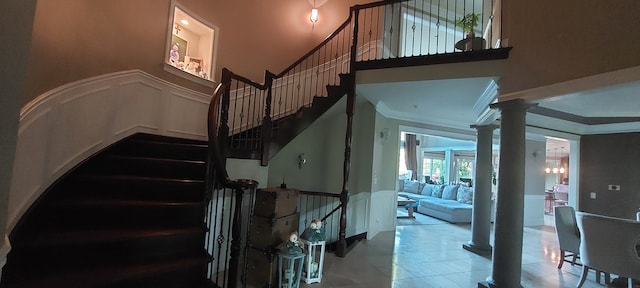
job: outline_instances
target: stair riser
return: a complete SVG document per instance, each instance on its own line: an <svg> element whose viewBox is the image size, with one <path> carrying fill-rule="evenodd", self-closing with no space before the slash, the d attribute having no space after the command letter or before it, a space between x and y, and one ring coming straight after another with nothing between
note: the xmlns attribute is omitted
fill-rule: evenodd
<svg viewBox="0 0 640 288"><path fill-rule="evenodd" d="M84 177L68 183L64 183L64 188L58 194L59 199L91 199L95 198L106 199L141 200L174 201L198 201L202 200L205 187L204 181L181 182L177 181L166 181L161 179L153 180L139 180L133 179L125 180L106 177L98 178Z"/></svg>
<svg viewBox="0 0 640 288"><path fill-rule="evenodd" d="M119 157L110 157L108 156L98 160L102 160L91 163L88 163L87 167L83 167L83 172L89 174L114 175L144 176L149 177L164 178L204 180L206 169L205 163L201 161L182 161L161 159L143 158Z"/></svg>
<svg viewBox="0 0 640 288"><path fill-rule="evenodd" d="M58 229L66 230L71 229L99 229L122 228L130 229L135 228L165 228L188 227L196 227L202 223L203 215L202 207L192 206L185 207L175 206L151 207L123 207L119 206L97 207L64 207L55 205L48 207L49 211L42 216L30 223L39 227L44 231L50 231Z"/></svg>
<svg viewBox="0 0 640 288"><path fill-rule="evenodd" d="M113 155L126 155L144 157L158 158L160 157L170 159L193 160L201 160L206 159L207 151L207 147L202 145L179 144L144 141L137 140L135 141L131 141L115 147L109 152Z"/></svg>

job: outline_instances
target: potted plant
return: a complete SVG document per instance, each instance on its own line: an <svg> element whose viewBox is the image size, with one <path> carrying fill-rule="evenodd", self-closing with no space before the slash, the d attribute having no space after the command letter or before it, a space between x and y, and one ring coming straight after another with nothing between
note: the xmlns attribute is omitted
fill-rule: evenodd
<svg viewBox="0 0 640 288"><path fill-rule="evenodd" d="M480 14L469 13L464 16L464 17L460 19L456 19L454 23L456 27L460 27L466 33L467 37L467 38L471 38L475 37L475 33L474 33L473 29L478 25L480 17Z"/></svg>
<svg viewBox="0 0 640 288"><path fill-rule="evenodd" d="M464 51L479 50L484 48L486 42L483 38L479 37L475 37L475 33L473 29L479 24L480 18L480 14L468 13L464 17L455 20L454 25L461 28L466 34L466 38L462 40L457 42L455 46L456 48Z"/></svg>

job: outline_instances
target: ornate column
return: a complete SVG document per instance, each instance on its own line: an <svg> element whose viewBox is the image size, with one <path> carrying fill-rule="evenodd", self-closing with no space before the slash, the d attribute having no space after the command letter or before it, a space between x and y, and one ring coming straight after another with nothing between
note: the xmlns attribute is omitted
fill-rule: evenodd
<svg viewBox="0 0 640 288"><path fill-rule="evenodd" d="M493 131L499 126L490 124L488 125L472 125L471 127L477 129L477 137L476 152L474 188L473 203L472 232L472 239L467 244L463 244L463 248L480 255L487 255L491 254L492 248L489 243L491 219L491 185L493 168L492 165L492 150Z"/></svg>
<svg viewBox="0 0 640 288"><path fill-rule="evenodd" d="M478 287L491 287L508 288L521 287L521 275L523 232L525 157L525 118L527 109L532 106L520 98L494 104L490 107L501 110L499 177L496 216L494 234L494 243L492 261L492 275L484 282L479 283Z"/></svg>

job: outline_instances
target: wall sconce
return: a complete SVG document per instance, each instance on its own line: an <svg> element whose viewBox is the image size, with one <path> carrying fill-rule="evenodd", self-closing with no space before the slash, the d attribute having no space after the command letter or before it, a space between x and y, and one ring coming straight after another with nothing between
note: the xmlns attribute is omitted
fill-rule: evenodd
<svg viewBox="0 0 640 288"><path fill-rule="evenodd" d="M306 165L307 160L305 154L306 153L302 153L298 155L298 165L299 169L302 169L302 167L305 163Z"/></svg>

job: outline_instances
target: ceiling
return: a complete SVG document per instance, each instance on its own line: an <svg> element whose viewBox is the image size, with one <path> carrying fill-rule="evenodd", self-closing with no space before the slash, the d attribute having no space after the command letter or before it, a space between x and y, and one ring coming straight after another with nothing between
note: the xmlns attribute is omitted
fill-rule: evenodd
<svg viewBox="0 0 640 288"><path fill-rule="evenodd" d="M488 77L472 78L426 80L386 83L366 83L357 85L357 95L369 101L386 117L452 128L471 130L470 125L476 123L479 115L473 107L494 78ZM631 81L623 83L590 89L582 90L578 92L552 94L554 89L547 91L533 91L533 94L546 94L544 99L527 100L538 105L527 112L527 126L541 128L537 131L549 131L577 135L640 132L640 81ZM556 150L558 155L569 153L568 141L540 134L548 139L547 150L553 154Z"/></svg>

